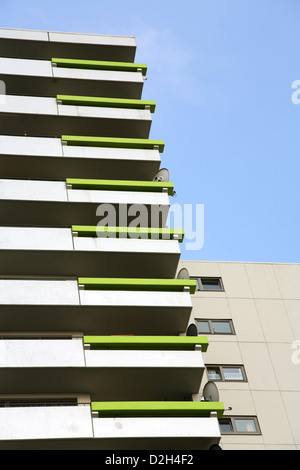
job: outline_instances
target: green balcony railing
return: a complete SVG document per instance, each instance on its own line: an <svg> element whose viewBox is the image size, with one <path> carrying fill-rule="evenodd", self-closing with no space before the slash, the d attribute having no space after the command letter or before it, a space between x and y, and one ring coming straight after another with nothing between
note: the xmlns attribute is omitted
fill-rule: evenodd
<svg viewBox="0 0 300 470"><path fill-rule="evenodd" d="M141 139L136 139L117 137L102 137L86 136L66 135L62 135L61 140L67 144L65 145L74 145L86 147L103 147L116 148L139 149L145 149L151 150L156 147L157 147L160 153L164 151L165 144L163 140Z"/></svg>
<svg viewBox="0 0 300 470"><path fill-rule="evenodd" d="M194 337L188 336L140 336L130 335L128 336L84 336L83 340L84 344L89 344L91 350L101 350L105 349L118 350L194 350L196 346L201 346L201 352L206 352L208 347L208 340L206 336L198 336Z"/></svg>
<svg viewBox="0 0 300 470"><path fill-rule="evenodd" d="M84 287L85 290L113 290L136 291L154 291L177 292L182 292L188 287L191 294L195 293L197 285L195 280L187 279L152 279L136 278L138 279L130 278L78 278L78 284Z"/></svg>
<svg viewBox="0 0 300 470"><path fill-rule="evenodd" d="M147 149L153 149L157 147L160 153L164 152L165 141L159 140L128 138L97 137L93 136L78 136L62 135L61 138L62 142L69 146L82 146L103 147L114 148Z"/></svg>
<svg viewBox="0 0 300 470"><path fill-rule="evenodd" d="M56 64L58 68L59 67L68 68L85 69L98 70L117 71L121 71L136 72L140 70L143 76L145 76L147 72L147 66L146 64L119 62L108 61L88 60L75 59L55 58L51 59L52 64Z"/></svg>
<svg viewBox="0 0 300 470"><path fill-rule="evenodd" d="M104 190L122 191L155 192L162 192L164 188L168 190L168 194L172 196L174 193L174 184L169 182L143 181L114 180L84 179L66 178L66 184L72 186L72 189Z"/></svg>
<svg viewBox="0 0 300 470"><path fill-rule="evenodd" d="M156 104L154 101L133 99L110 98L100 97L78 96L68 95L57 95L57 101L64 105L88 106L99 107L119 108L136 109L145 109L145 107L149 107L151 113L155 113Z"/></svg>
<svg viewBox="0 0 300 470"><path fill-rule="evenodd" d="M100 237L127 238L155 239L162 239L167 240L176 237L178 242L182 242L184 238L184 230L180 229L159 228L137 227L121 227L99 226L82 226L74 225L72 227L72 231L77 233L79 237Z"/></svg>
<svg viewBox="0 0 300 470"><path fill-rule="evenodd" d="M105 417L209 417L212 412L216 412L218 419L222 418L224 411L224 405L222 402L186 401L183 402L179 401L170 402L164 401L158 401L144 402L91 402L91 411L98 413L98 418Z"/></svg>

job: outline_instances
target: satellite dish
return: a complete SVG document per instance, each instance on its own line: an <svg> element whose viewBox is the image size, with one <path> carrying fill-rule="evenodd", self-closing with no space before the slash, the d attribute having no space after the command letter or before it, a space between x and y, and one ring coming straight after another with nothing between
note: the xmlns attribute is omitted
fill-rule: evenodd
<svg viewBox="0 0 300 470"><path fill-rule="evenodd" d="M213 381L208 381L204 387L202 394L203 399L205 399L202 401L218 402L219 400L219 392L217 387Z"/></svg>
<svg viewBox="0 0 300 470"><path fill-rule="evenodd" d="M177 275L177 279L190 279L189 273L187 269L186 268L182 268L178 273Z"/></svg>
<svg viewBox="0 0 300 470"><path fill-rule="evenodd" d="M163 168L164 169L159 170L156 174L153 179L153 181L158 182L169 182L170 174L169 176L169 171L167 169Z"/></svg>
<svg viewBox="0 0 300 470"><path fill-rule="evenodd" d="M198 336L198 332L197 327L195 324L190 324L187 330L186 335L187 336Z"/></svg>

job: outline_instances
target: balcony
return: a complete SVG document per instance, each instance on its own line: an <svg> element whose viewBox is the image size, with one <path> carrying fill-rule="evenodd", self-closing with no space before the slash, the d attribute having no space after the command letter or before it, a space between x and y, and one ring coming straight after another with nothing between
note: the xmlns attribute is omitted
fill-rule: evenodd
<svg viewBox="0 0 300 470"><path fill-rule="evenodd" d="M81 305L92 307L98 306L98 312L100 312L100 306L111 315L118 315L118 326L122 334L135 334L139 331L148 332L147 334L177 334L186 330L191 312L191 300L190 293L194 292L195 286L194 281L175 279L131 279L125 278L121 279L95 278L78 278Z"/></svg>
<svg viewBox="0 0 300 470"><path fill-rule="evenodd" d="M72 59L52 58L51 61L52 65L63 68L90 70L105 70L112 71L135 72L141 72L144 77L147 72L147 64L131 63L119 62L105 61L77 60Z"/></svg>
<svg viewBox="0 0 300 470"><path fill-rule="evenodd" d="M92 135L97 136L136 138L148 139L152 121L151 114L154 105L152 101L132 100L92 97L67 97L63 95L58 95L59 100L55 98L8 95L4 95L4 99L0 104L0 117L1 135L18 135L22 136L26 134L33 137L53 137L73 133L88 136Z"/></svg>
<svg viewBox="0 0 300 470"><path fill-rule="evenodd" d="M222 403L182 402L92 402L90 406L64 406L14 407L0 408L0 449L7 449L66 449L141 450L207 450L213 445L219 443L221 438L218 419L223 413L224 407Z"/></svg>
<svg viewBox="0 0 300 470"><path fill-rule="evenodd" d="M92 279L36 279L25 278L0 279L0 301L1 331L6 332L13 332L17 331L28 332L36 331L51 332L59 331L64 332L82 332L86 335L100 334L105 335L117 334L124 335L177 335L186 331L192 310L191 294L197 285L194 281L174 279Z"/></svg>
<svg viewBox="0 0 300 470"><path fill-rule="evenodd" d="M100 277L104 276L115 277L138 277L171 278L175 277L180 257L180 248L179 243L183 238L183 231L179 230L120 227L95 227L75 226L71 228L12 227L0 227L0 274L4 275L59 276L70 277L85 276Z"/></svg>
<svg viewBox="0 0 300 470"><path fill-rule="evenodd" d="M166 450L173 449L177 450L186 449L209 449L210 445L217 444L220 440L220 433L218 419L223 415L224 407L222 403L186 402L141 402L99 403L91 402L93 417L93 425L95 438L100 438L104 440L104 444L110 448L114 445L123 449L130 448L141 449L145 448Z"/></svg>
<svg viewBox="0 0 300 470"><path fill-rule="evenodd" d="M78 179L66 178L66 184L73 189L100 190L106 189L108 190L117 191L121 189L125 191L131 191L142 192L149 191L158 193L165 192L171 196L174 194L174 187L173 183L165 182L151 181L147 182L143 181L139 181L111 180L85 179Z"/></svg>
<svg viewBox="0 0 300 470"><path fill-rule="evenodd" d="M164 149L164 141L155 141L147 139L118 138L101 137L93 136L89 136L63 135L62 140L65 145L72 146L102 147L124 148L147 149L151 149L156 148L162 153Z"/></svg>
<svg viewBox="0 0 300 470"><path fill-rule="evenodd" d="M93 415L99 418L108 418L112 417L116 418L127 417L144 417L142 418L152 417L209 417L213 412L220 419L222 418L224 411L224 405L220 402L214 402L174 401L166 401L162 402L158 401L151 402L127 401L115 402L112 401L108 402L91 402L91 408Z"/></svg>
<svg viewBox="0 0 300 470"><path fill-rule="evenodd" d="M148 109L151 113L155 113L156 105L154 101L135 99L111 98L84 96L79 96L65 95L59 94L56 98L59 105L74 106L83 106L101 108L129 109L141 110Z"/></svg>
<svg viewBox="0 0 300 470"><path fill-rule="evenodd" d="M66 449L77 449L80 445L82 449L89 448L88 442L94 442L90 406L20 406L16 407L6 407L0 408L0 449L5 450L19 450Z"/></svg>
<svg viewBox="0 0 300 470"><path fill-rule="evenodd" d="M52 339L55 335L47 339L32 339L34 334L15 339L0 339L1 360L0 365L0 395L55 394L89 393L95 401L116 400L183 400L198 392L205 368L201 351L206 351L208 344L206 337L195 337L177 336L173 337L155 336L87 336L82 339L66 339L62 338Z"/></svg>
<svg viewBox="0 0 300 470"><path fill-rule="evenodd" d="M0 197L1 201L0 218L2 225L39 225L50 226L97 225L103 220L105 210L109 211L109 225L116 226L127 226L137 218L137 209L143 211L139 221L143 226L162 227L166 225L170 205L168 192L172 192L172 185L167 184L167 193L165 189L166 183L154 182L99 180L83 180L51 181L0 179Z"/></svg>
<svg viewBox="0 0 300 470"><path fill-rule="evenodd" d="M85 347L94 350L103 350L107 349L122 350L168 350L172 351L173 350L183 351L196 349L206 353L208 346L208 342L207 337L203 336L191 337L193 336L136 336L84 336L83 340Z"/></svg>
<svg viewBox="0 0 300 470"><path fill-rule="evenodd" d="M0 40L1 54L3 57L51 60L54 57L64 57L72 59L83 59L94 60L101 57L101 60L106 60L126 62L133 62L135 57L136 47L135 38L128 36L117 36L67 33L42 31L22 30L0 28Z"/></svg>
<svg viewBox="0 0 300 470"><path fill-rule="evenodd" d="M51 179L56 180L69 178L92 178L96 175L104 179L111 179L113 174L116 179L152 180L159 169L161 161L160 152L164 150L161 141L149 140L144 141L142 146L139 139L133 139L128 146L126 138L123 143L112 139L105 139L103 147L87 145L80 141L75 145L68 145L70 141L66 140L63 146L61 138L43 138L24 136L8 136L0 135L0 177L5 178L12 178Z"/></svg>
<svg viewBox="0 0 300 470"><path fill-rule="evenodd" d="M196 283L194 280L186 279L140 279L118 278L113 279L109 278L78 278L78 282L80 287L88 291L116 290L129 291L138 291L175 292L188 292L195 293L196 287Z"/></svg>
<svg viewBox="0 0 300 470"><path fill-rule="evenodd" d="M141 99L144 81L143 77L146 73L147 68L144 64L104 61L89 61L69 59L35 60L9 58L0 57L0 79L4 81L6 86L6 93L9 95L24 95L46 97L55 97L58 93L80 95L85 95L87 92L93 96L124 98L135 99Z"/></svg>

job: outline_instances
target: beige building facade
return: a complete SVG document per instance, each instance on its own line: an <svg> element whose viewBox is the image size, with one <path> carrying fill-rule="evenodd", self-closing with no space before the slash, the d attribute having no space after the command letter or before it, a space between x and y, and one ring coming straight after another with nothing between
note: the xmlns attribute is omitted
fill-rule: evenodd
<svg viewBox="0 0 300 470"><path fill-rule="evenodd" d="M300 264L181 261L180 266L188 269L191 278L196 278L198 282L198 289L192 297L193 308L191 320L198 324L198 334L207 334L209 341L209 347L205 356L206 374L218 387L220 398L225 407L225 412L220 424L222 437L220 444L223 450L295 450L300 448L300 291Z"/></svg>

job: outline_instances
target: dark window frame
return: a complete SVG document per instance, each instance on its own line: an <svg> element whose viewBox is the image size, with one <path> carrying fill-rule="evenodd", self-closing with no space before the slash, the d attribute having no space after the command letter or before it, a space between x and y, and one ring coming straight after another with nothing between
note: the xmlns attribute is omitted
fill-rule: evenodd
<svg viewBox="0 0 300 470"><path fill-rule="evenodd" d="M224 416L223 418L219 419L220 430L222 435L233 435L231 434L240 435L262 435L261 430L259 425L258 418L255 416ZM250 420L254 422L254 425L256 430L254 431L239 431L238 432L235 421L238 420L243 420L245 421ZM224 431L221 427L223 421L224 425L226 421L231 427L232 431Z"/></svg>
<svg viewBox="0 0 300 470"><path fill-rule="evenodd" d="M248 382L244 366L243 365L231 364L221 364L223 365L217 364L207 364L206 367L207 373L209 380L211 380L215 382L227 382L225 383L237 382L241 383L242 382ZM240 369L241 371L242 376L242 380L234 380L226 379L223 369L225 368ZM221 377L220 379L214 378L210 378L209 375L209 371L207 371L211 368L212 369L218 369L219 371L219 376Z"/></svg>
<svg viewBox="0 0 300 470"><path fill-rule="evenodd" d="M214 277L215 276L190 276L190 279L193 279L197 281L197 287L196 291L215 292L225 292L225 290L222 278L218 276ZM205 288L205 282L203 286L203 281L208 281L216 282L216 284L220 287L216 289L209 289Z"/></svg>
<svg viewBox="0 0 300 470"><path fill-rule="evenodd" d="M236 335L235 330L234 328L232 319L219 319L221 318L216 319L206 318L197 318L195 319L198 332L198 334L205 334L224 335ZM228 323L230 328L231 332L228 333L224 332L215 332L213 325L213 322L217 323L218 322ZM209 332L203 332L199 331L198 324L198 322L208 322L209 330Z"/></svg>

